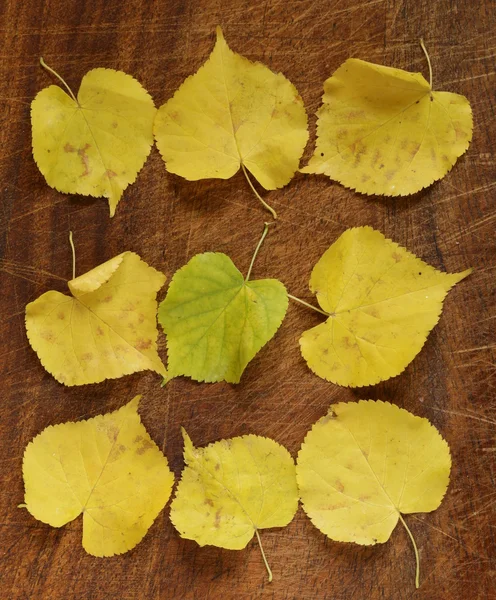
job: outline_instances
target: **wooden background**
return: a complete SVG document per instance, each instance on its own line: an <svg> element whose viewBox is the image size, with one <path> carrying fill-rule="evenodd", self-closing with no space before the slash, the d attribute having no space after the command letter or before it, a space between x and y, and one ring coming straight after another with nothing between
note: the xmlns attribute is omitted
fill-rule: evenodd
<svg viewBox="0 0 496 600"><path fill-rule="evenodd" d="M493 0L239 0L92 0L0 1L0 184L1 188L0 239L1 398L0 405L0 598L5 599L250 599L427 599L495 598L496 419L495 311L495 100L496 6ZM281 216L258 256L253 277L279 277L293 294L311 301L308 285L310 269L326 248L348 227L370 224L440 269L452 272L474 266L474 274L449 293L441 320L420 354L401 376L374 387L353 391L324 382L310 372L299 353L299 333L321 321L319 315L292 303L279 333L251 363L239 385L195 383L182 377L162 389L155 373L145 373L80 388L65 388L44 371L25 338L24 306L48 289L66 291L66 283L49 275L70 279L72 264L67 232L74 231L79 274L125 250L132 250L169 277L195 254L209 250L224 251L245 272L267 216L239 173L229 181L211 180L192 184L167 173L155 147L137 180L125 193L112 221L105 200L66 196L48 187L32 160L29 106L36 92L54 81L38 64L40 55L66 78L75 91L87 70L99 66L121 69L137 77L160 106L204 61L213 47L215 26L219 23L231 48L284 73L300 90L310 117L311 138L303 160L311 155L323 81L349 56L425 73L428 69L417 40L423 35L433 63L435 88L466 94L473 106L475 127L472 145L447 177L424 192L404 199L366 199L322 177L298 175L285 189L265 194ZM140 545L124 556L103 560L86 555L81 546L81 518L58 531L33 519L26 511L15 507L23 501L22 456L26 444L47 425L88 417L120 407L137 393L144 395L140 411L145 424L179 476L183 464L179 425L185 425L197 445L248 432L274 437L295 455L308 428L336 401L379 397L432 420L449 442L453 456L452 482L441 508L432 514L407 517L421 551L422 587L414 591L414 555L405 531L399 525L388 543L369 548L330 542L316 529L301 511L286 529L263 531L263 542L275 575L270 585L255 541L245 551L227 551L180 539L168 519L167 506ZM160 335L160 353L165 357L165 340Z"/></svg>

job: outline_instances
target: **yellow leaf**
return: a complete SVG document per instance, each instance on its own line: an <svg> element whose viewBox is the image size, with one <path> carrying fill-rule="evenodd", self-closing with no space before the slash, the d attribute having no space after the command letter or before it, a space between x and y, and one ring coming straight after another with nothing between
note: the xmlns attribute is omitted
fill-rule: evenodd
<svg viewBox="0 0 496 600"><path fill-rule="evenodd" d="M171 507L171 520L182 537L194 540L202 546L207 544L234 550L244 549L255 533L271 580L271 573L264 555L258 531L265 528L282 527L290 523L296 513L298 502L294 461L286 449L271 439L253 435L247 435L217 442L202 448L195 448L183 429L185 467Z"/></svg>
<svg viewBox="0 0 496 600"><path fill-rule="evenodd" d="M131 252L124 252L83 275L68 282L72 298L57 291L48 291L26 307L26 328L29 341L46 370L60 382L70 386L97 382L148 369L165 376L166 371L157 353L156 294L165 282L165 276L142 261L139 256Z"/></svg>
<svg viewBox="0 0 496 600"><path fill-rule="evenodd" d="M197 73L186 80L171 99L159 109L155 120L154 129L157 145L169 171L190 180L209 178L230 179L241 167L249 170L263 187L270 190L285 186L294 175L308 138L307 118L303 103L295 87L280 73L276 74L260 63L254 63L230 50L225 41L221 29L217 27L217 42L210 57Z"/></svg>
<svg viewBox="0 0 496 600"><path fill-rule="evenodd" d="M370 227L347 229L324 254L313 269L310 281L310 290L316 294L320 306L329 316L325 322L303 333L300 339L301 352L311 369L319 376L340 385L354 387L372 385L401 373L420 351L429 333L439 320L443 301L451 287L468 275L471 269L455 274L446 274L435 269Z"/></svg>
<svg viewBox="0 0 496 600"><path fill-rule="evenodd" d="M69 95L58 86L52 85L38 93L31 105L31 113L34 159L49 185L61 192L108 198L112 217L124 190L133 182L144 164L153 144L153 125L156 109L150 96L134 78L120 71L100 68L91 70L83 77L77 99L66 84L53 70L49 68L62 82L71 94Z"/></svg>
<svg viewBox="0 0 496 600"><path fill-rule="evenodd" d="M83 514L83 547L90 554L101 557L125 553L139 543L169 499L174 479L163 454L151 439L141 422L137 410L140 396L137 396L125 406L114 412L83 421L71 422L48 427L28 444L24 454L23 469L26 508L37 519L58 528Z"/></svg>
<svg viewBox="0 0 496 600"><path fill-rule="evenodd" d="M324 174L346 186L362 193L395 196L412 194L440 179L452 168L456 161L467 149L472 138L472 114L470 104L464 96L447 92L435 92L420 73L413 73L349 58L324 84L323 104L318 113L318 136L315 153L303 172Z"/></svg>
<svg viewBox="0 0 496 600"><path fill-rule="evenodd" d="M357 402L341 403L331 406L329 413L315 424L307 435L297 457L297 481L304 510L318 529L333 540L368 545L387 542L399 519L406 528L413 543L418 558L415 542L401 514L430 512L439 507L448 486L451 464L449 446L427 419L421 418L388 403L370 400ZM419 575L417 562L417 585Z"/></svg>

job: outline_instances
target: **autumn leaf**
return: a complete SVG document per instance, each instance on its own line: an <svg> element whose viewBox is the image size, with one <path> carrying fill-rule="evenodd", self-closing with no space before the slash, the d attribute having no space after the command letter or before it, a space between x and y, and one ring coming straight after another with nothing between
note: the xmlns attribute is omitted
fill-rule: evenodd
<svg viewBox="0 0 496 600"><path fill-rule="evenodd" d="M302 172L324 174L346 186L362 193L395 196L412 194L440 179L452 168L458 158L467 150L472 137L472 114L469 101L463 96L453 93L432 91L432 72L429 59L430 83L419 73L412 73L355 59L348 59L324 84L323 104L318 113L318 135L315 153Z"/></svg>
<svg viewBox="0 0 496 600"><path fill-rule="evenodd" d="M414 546L417 562L416 584L419 585L419 559L415 541L402 515L407 514L433 511L439 507L448 486L451 464L450 452L447 443L427 419L415 416L403 409L382 401L362 401L358 402L340 403L331 407L327 415L315 424L307 435L297 457L297 480L303 508L315 526L332 540L367 545L386 542L399 521L404 525Z"/></svg>
<svg viewBox="0 0 496 600"><path fill-rule="evenodd" d="M266 190L272 190L286 185L294 175L308 138L307 117L303 103L295 87L280 73L276 74L263 64L254 63L230 50L219 26L216 45L210 57L197 73L186 80L171 99L159 109L155 120L154 129L157 145L169 171L190 180L209 178L229 179L241 168L248 179L248 170ZM275 214L253 188L262 203Z"/></svg>
<svg viewBox="0 0 496 600"><path fill-rule="evenodd" d="M34 159L49 185L61 192L109 198L110 216L113 215L124 190L133 182L144 164L153 144L153 122L156 112L152 98L134 78L120 71L101 68L91 70L83 77L77 98L62 78L42 61L43 65L61 81L69 93L54 84L38 93L31 105L31 115Z"/></svg>
<svg viewBox="0 0 496 600"><path fill-rule="evenodd" d="M372 385L401 373L420 351L429 333L439 320L443 301L451 287L471 273L471 269L456 274L446 274L435 269L370 227L361 227L346 230L316 264L311 275L310 286L323 310L316 309L328 317L325 322L303 333L300 339L301 352L309 367L320 377L340 385L354 387Z"/></svg>
<svg viewBox="0 0 496 600"><path fill-rule="evenodd" d="M131 252L125 252L67 283L73 297L67 296L57 291L48 291L26 307L26 328L29 341L46 370L60 382L68 386L94 383L144 370L151 370L165 376L166 371L157 353L156 294L165 282L165 276L142 261L139 256Z"/></svg>
<svg viewBox="0 0 496 600"><path fill-rule="evenodd" d="M272 575L263 550L259 533L261 529L286 526L292 521L298 506L298 499L294 461L286 449L271 439L254 435L247 435L219 441L202 448L195 448L183 428L185 466L171 508L171 520L181 537L194 540L201 546L212 545L228 549L237 550L245 548L250 540L256 535L271 582Z"/></svg>
<svg viewBox="0 0 496 600"><path fill-rule="evenodd" d="M169 499L174 481L174 477L163 454L151 439L141 422L137 410L140 396L117 411L86 420L49 426L29 443L24 453L23 472L25 487L25 507L37 519L54 527L61 527L83 514L83 547L90 554L101 557L125 553L139 543Z"/></svg>
<svg viewBox="0 0 496 600"><path fill-rule="evenodd" d="M287 311L288 299L286 289L280 281L273 279L249 281L251 270L256 256L267 230L267 225L253 257L246 279L226 254L208 252L194 256L187 264L176 272L172 279L165 299L159 306L158 319L167 337L168 361L168 378L185 375L198 381L213 382L224 381L238 383L247 365L264 345L275 335Z"/></svg>

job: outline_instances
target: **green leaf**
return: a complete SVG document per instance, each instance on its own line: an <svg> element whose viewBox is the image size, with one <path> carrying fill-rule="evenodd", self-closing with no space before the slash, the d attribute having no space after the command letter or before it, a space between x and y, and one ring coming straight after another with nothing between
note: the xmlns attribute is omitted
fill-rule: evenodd
<svg viewBox="0 0 496 600"><path fill-rule="evenodd" d="M230 383L238 383L245 368L257 353L275 334L281 324L287 310L288 300L286 289L280 281L273 279L250 281L246 280L226 254L206 252L195 256L173 276L167 296L159 308L158 318L167 337L169 377L185 375L198 381L215 382L224 380Z"/></svg>

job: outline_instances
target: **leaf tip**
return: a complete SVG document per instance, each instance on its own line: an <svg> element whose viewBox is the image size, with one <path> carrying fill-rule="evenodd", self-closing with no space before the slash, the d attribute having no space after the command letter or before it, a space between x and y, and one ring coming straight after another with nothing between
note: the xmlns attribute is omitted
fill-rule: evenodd
<svg viewBox="0 0 496 600"><path fill-rule="evenodd" d="M181 428L180 428L183 439L185 446L189 444L192 446L192 442L186 430L182 425Z"/></svg>
<svg viewBox="0 0 496 600"><path fill-rule="evenodd" d="M167 382L172 378L170 377L169 377L168 373L164 365L160 359L160 366L157 366L156 371L163 378L161 383L161 387L164 387Z"/></svg>
<svg viewBox="0 0 496 600"><path fill-rule="evenodd" d="M129 410L137 413L139 404L142 397L140 394L134 397L126 406Z"/></svg>
<svg viewBox="0 0 496 600"><path fill-rule="evenodd" d="M474 269L471 267L464 271L459 273L459 281L460 281L468 276L473 273Z"/></svg>
<svg viewBox="0 0 496 600"><path fill-rule="evenodd" d="M225 41L225 40L222 29L220 25L217 25L216 30L217 41Z"/></svg>
<svg viewBox="0 0 496 600"><path fill-rule="evenodd" d="M326 424L330 421L336 419L338 416L334 409L336 405L331 405L326 415L323 416L319 421L321 425L325 425Z"/></svg>
<svg viewBox="0 0 496 600"><path fill-rule="evenodd" d="M185 429L185 428L181 426L181 433L183 438L184 446L183 454L185 462L189 463L191 458L193 457L194 446L191 439Z"/></svg>
<svg viewBox="0 0 496 600"><path fill-rule="evenodd" d="M108 199L109 203L109 214L110 218L114 217L119 199L115 199L112 197Z"/></svg>

